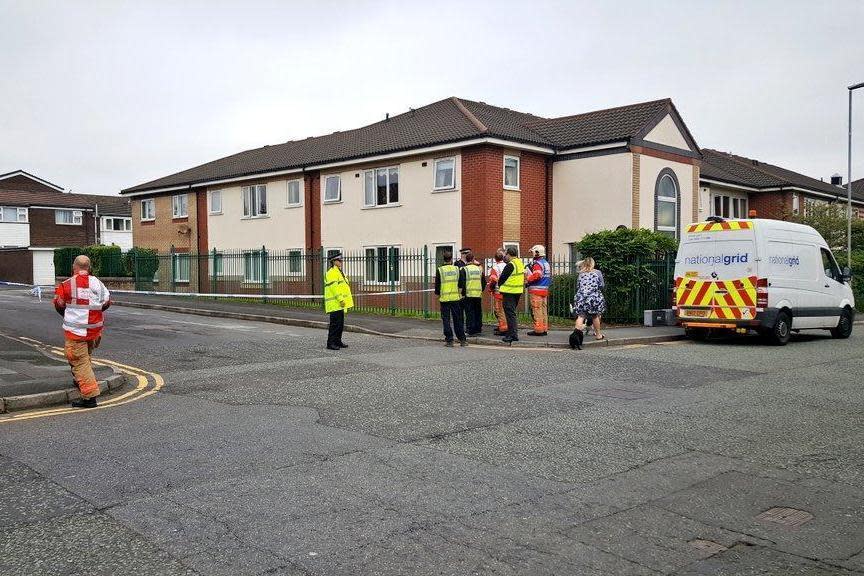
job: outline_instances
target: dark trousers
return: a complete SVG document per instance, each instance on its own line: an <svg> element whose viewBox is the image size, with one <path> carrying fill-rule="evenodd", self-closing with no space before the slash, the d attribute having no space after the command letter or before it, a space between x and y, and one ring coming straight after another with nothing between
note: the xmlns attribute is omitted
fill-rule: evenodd
<svg viewBox="0 0 864 576"><path fill-rule="evenodd" d="M466 332L469 334L476 334L482 332L482 298L464 298L464 303L466 323Z"/></svg>
<svg viewBox="0 0 864 576"><path fill-rule="evenodd" d="M344 318L345 314L344 310L337 310L339 311L330 312L329 316L328 339L327 346L335 346L342 343L342 336L344 328Z"/></svg>
<svg viewBox="0 0 864 576"><path fill-rule="evenodd" d="M463 321L463 305L462 301L454 301L450 302L440 302L441 315L444 335L447 342L452 342L454 337L454 327L457 340L464 341L466 338ZM452 320L452 328L451 325L451 318Z"/></svg>
<svg viewBox="0 0 864 576"><path fill-rule="evenodd" d="M521 294L502 293L504 310L507 323L507 337L518 338L517 309Z"/></svg>

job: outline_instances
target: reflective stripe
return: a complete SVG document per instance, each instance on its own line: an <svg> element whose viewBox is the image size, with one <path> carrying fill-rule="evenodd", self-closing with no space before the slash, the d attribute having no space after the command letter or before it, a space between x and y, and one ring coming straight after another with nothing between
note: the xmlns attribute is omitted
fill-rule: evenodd
<svg viewBox="0 0 864 576"><path fill-rule="evenodd" d="M459 268L451 264L445 264L438 268L440 280L440 287L439 302L453 302L461 299L458 283L459 277Z"/></svg>
<svg viewBox="0 0 864 576"><path fill-rule="evenodd" d="M92 329L99 328L103 326L103 322L94 323L92 324L84 323L80 323L72 321L64 321L64 327L69 326L71 330L72 328L85 329Z"/></svg>
<svg viewBox="0 0 864 576"><path fill-rule="evenodd" d="M523 262L517 258L512 258L510 262L513 266L513 272L507 278L503 286L498 287L501 293L518 294L522 294L524 290L524 285L525 281L524 274L525 267Z"/></svg>
<svg viewBox="0 0 864 576"><path fill-rule="evenodd" d="M478 265L473 264L469 264L464 267L466 278L466 296L470 298L481 298L483 289L481 282L482 271Z"/></svg>
<svg viewBox="0 0 864 576"><path fill-rule="evenodd" d="M66 305L67 308L76 309L81 309L101 311L103 306L102 304L92 304L94 305L86 304L82 304L72 303Z"/></svg>

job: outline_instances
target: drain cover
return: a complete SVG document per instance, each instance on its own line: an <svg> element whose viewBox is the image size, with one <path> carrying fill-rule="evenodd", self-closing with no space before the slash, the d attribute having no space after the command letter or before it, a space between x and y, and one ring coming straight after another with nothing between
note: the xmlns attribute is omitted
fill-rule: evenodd
<svg viewBox="0 0 864 576"><path fill-rule="evenodd" d="M754 518L758 521L776 524L790 528L797 528L813 519L813 515L806 511L785 507L774 507L763 512Z"/></svg>
<svg viewBox="0 0 864 576"><path fill-rule="evenodd" d="M654 395L640 391L617 388L600 388L588 391L588 394L599 396L601 396L631 400L651 398Z"/></svg>
<svg viewBox="0 0 864 576"><path fill-rule="evenodd" d="M717 554L728 549L727 547L713 541L700 539L694 539L688 543L698 550L703 551L711 555Z"/></svg>

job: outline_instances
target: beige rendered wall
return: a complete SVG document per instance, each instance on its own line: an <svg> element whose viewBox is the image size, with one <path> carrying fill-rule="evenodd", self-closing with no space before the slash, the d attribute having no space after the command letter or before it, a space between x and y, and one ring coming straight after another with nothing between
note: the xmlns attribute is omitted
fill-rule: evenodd
<svg viewBox="0 0 864 576"><path fill-rule="evenodd" d="M461 239L461 156L457 153L447 155L416 157L406 160L378 163L321 172L321 243L324 248L338 248L345 251L358 251L367 246L386 245L397 245L405 249L420 249L427 244L431 249L434 244L454 243L459 246ZM364 206L364 169L399 166L399 205L368 208ZM455 190L434 191L434 159L455 157ZM334 174L341 175L342 201L337 203L324 203L326 176Z"/></svg>
<svg viewBox="0 0 864 576"><path fill-rule="evenodd" d="M273 250L294 249L304 249L305 242L304 184L303 177L299 174L301 206L287 208L287 182L296 178L288 178L263 181L256 181L257 184L265 184L267 188L267 203L268 213L266 217L248 218L243 215L243 203L242 186L246 183L221 187L211 187L210 190L222 190L222 214L209 214L209 196L208 200L208 244L210 250L260 249L263 245Z"/></svg>
<svg viewBox="0 0 864 576"><path fill-rule="evenodd" d="M667 115L645 136L644 140L666 145L685 150L690 150L689 146L671 117Z"/></svg>
<svg viewBox="0 0 864 576"><path fill-rule="evenodd" d="M556 257L569 257L569 242L579 241L585 234L605 229L613 229L622 224L629 226L631 222L632 180L632 153L624 153L584 158L555 162L552 169L553 189L552 255Z"/></svg>
<svg viewBox="0 0 864 576"><path fill-rule="evenodd" d="M654 201L655 185L659 174L665 167L674 170L680 189L681 204L679 208L680 226L685 226L693 222L694 167L692 165L649 156L641 153L640 158L640 227L654 230Z"/></svg>

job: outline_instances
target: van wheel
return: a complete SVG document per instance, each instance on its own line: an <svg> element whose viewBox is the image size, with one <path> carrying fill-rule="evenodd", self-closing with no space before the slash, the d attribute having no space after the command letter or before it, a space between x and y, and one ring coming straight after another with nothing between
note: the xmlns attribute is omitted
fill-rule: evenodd
<svg viewBox="0 0 864 576"><path fill-rule="evenodd" d="M830 332L833 338L840 339L844 339L849 338L852 332L854 317L852 311L848 308L844 308L841 314L837 327L830 329Z"/></svg>
<svg viewBox="0 0 864 576"><path fill-rule="evenodd" d="M781 311L778 315L774 327L766 333L768 342L773 345L780 346L786 345L789 341L791 337L791 332L792 318L788 311Z"/></svg>
<svg viewBox="0 0 864 576"><path fill-rule="evenodd" d="M692 340L697 341L705 341L708 336L708 330L703 328L685 328L685 337Z"/></svg>

